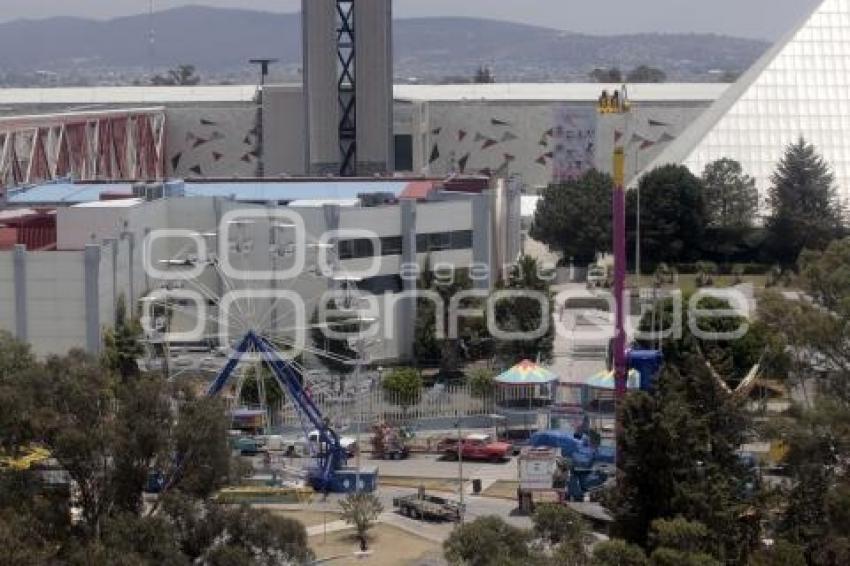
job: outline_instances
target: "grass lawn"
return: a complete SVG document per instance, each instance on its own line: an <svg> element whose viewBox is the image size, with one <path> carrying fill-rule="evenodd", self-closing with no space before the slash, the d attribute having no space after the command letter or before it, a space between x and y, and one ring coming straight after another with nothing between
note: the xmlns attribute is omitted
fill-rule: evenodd
<svg viewBox="0 0 850 566"><path fill-rule="evenodd" d="M369 547L373 554L359 561L353 554L359 550L359 544L353 529L331 532L326 537L322 534L309 537L308 544L319 560L337 556L346 556L332 561L332 564L348 565L364 563L373 566L395 566L413 563L425 555L441 551L439 544L414 535L390 525L378 524L370 530Z"/></svg>
<svg viewBox="0 0 850 566"><path fill-rule="evenodd" d="M678 275L675 283L664 283L663 289L680 289L685 293L693 292L696 288L696 274L685 274L683 275ZM743 284L751 283L756 290L764 289L767 279L767 275L744 275L740 277ZM736 284L736 278L731 275L715 275L713 278L713 286L717 288L723 288L730 287ZM643 288L652 288L655 279L653 275L646 274L642 274L639 280L639 286ZM638 279L633 275L627 276L627 286L634 286Z"/></svg>
<svg viewBox="0 0 850 566"><path fill-rule="evenodd" d="M402 487L416 488L423 486L428 491L437 491L453 493L457 493L458 489L458 482L456 479L444 478L423 478L399 476L379 476L379 485L383 486Z"/></svg>
<svg viewBox="0 0 850 566"><path fill-rule="evenodd" d="M517 481L499 480L483 490L482 495L487 497L504 498L502 499L516 500L517 494L517 489L519 484Z"/></svg>

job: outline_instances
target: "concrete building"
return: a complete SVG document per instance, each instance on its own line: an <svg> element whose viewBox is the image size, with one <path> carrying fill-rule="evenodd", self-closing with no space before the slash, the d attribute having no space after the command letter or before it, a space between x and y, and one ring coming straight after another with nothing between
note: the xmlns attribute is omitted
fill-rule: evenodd
<svg viewBox="0 0 850 566"><path fill-rule="evenodd" d="M363 176L392 171L392 12L390 0L303 0L304 101L308 142L307 171L313 175L338 174ZM277 114L272 118L286 120L285 116Z"/></svg>
<svg viewBox="0 0 850 566"><path fill-rule="evenodd" d="M74 346L98 351L104 328L112 324L119 295L133 305L162 287L199 293L209 302L203 334L216 341L220 331L239 332L233 319L218 326L216 306L223 296L235 292L291 292L305 301L302 311L282 308L271 297L255 300L251 312L237 317L247 326L261 322L283 333L290 327L305 327L325 291L338 290L348 275L358 292L374 298L375 317L380 321L377 340L367 348L374 359L405 357L411 353L416 302L401 293L415 289L416 277L405 277L411 265L450 266L456 269L477 269L477 287L490 288L506 266L513 263L520 251L518 187L477 178L462 184L431 179L413 182L388 180L343 182L170 183L165 192L170 198L119 198L130 194L130 185L42 185L10 194L14 205L56 206L56 251L29 251L21 244L0 254L0 327L31 343L38 354L61 353ZM205 256L186 234L221 236L226 228L227 242L209 243L219 258L228 257L234 270L274 273L255 281L208 268L187 279L181 275L186 258ZM196 310L188 302L175 313L172 332L195 328ZM279 227L291 222L305 226L303 241ZM163 230L179 230L184 235L150 240ZM281 275L297 265L297 251L304 255L304 263L293 275ZM324 263L319 261L323 241L333 246ZM327 262L330 271L319 269Z"/></svg>
<svg viewBox="0 0 850 566"><path fill-rule="evenodd" d="M630 117L610 115L597 118L594 107L602 90L612 91L621 85L553 84L425 85L395 85L391 125L369 118L367 128L357 130L371 141L360 143L361 155L381 161L384 133L394 155L395 170L442 177L454 172L517 175L530 190L547 185L554 177L592 164L607 171L614 140L627 139L630 177L651 161L728 88L726 84L651 84L630 86L629 94L635 109ZM220 178L253 177L257 169L256 86L211 86L207 87L151 87L12 89L0 90L0 115L14 116L20 114L74 112L82 106L100 110L161 106L165 115L165 173L168 178ZM309 97L312 102L305 115L302 85L265 85L262 100L265 176L270 177L307 175L310 163L331 163L330 167L314 167L313 172L328 172L338 165L337 106L335 95L326 101L327 89ZM375 93L366 100L381 101Z"/></svg>

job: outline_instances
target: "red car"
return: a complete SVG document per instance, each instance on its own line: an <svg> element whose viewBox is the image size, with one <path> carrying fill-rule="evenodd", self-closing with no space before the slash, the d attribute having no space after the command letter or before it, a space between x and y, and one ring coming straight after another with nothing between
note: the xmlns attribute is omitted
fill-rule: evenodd
<svg viewBox="0 0 850 566"><path fill-rule="evenodd" d="M493 441L491 436L486 434L470 434L460 442L460 453L465 460L485 460L493 462L502 462L510 457L512 447L509 443ZM438 450L444 453L446 459L456 460L458 457L458 440L455 438L447 438L438 444Z"/></svg>

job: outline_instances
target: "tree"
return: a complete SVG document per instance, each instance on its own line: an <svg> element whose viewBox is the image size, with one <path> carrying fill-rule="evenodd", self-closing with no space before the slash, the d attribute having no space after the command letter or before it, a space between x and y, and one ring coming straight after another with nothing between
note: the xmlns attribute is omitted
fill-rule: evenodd
<svg viewBox="0 0 850 566"><path fill-rule="evenodd" d="M646 556L642 548L636 545L630 544L620 539L611 539L611 540L599 543L594 547L591 562L591 566L646 566L647 562Z"/></svg>
<svg viewBox="0 0 850 566"><path fill-rule="evenodd" d="M490 566L516 564L528 564L530 553L529 547L530 535L528 531L510 525L497 516L484 516L456 527L443 544L445 558L451 565L478 566Z"/></svg>
<svg viewBox="0 0 850 566"><path fill-rule="evenodd" d="M406 413L410 406L418 402L420 397L423 384L420 373L416 369L410 368L400 367L392 370L382 378L382 387L390 402L399 405L406 418Z"/></svg>
<svg viewBox="0 0 850 566"><path fill-rule="evenodd" d="M17 448L25 446L35 437L31 417L37 410L36 400L21 383L21 377L34 369L36 362L28 345L15 339L12 335L5 331L0 331L0 451L14 452Z"/></svg>
<svg viewBox="0 0 850 566"><path fill-rule="evenodd" d="M342 508L342 518L349 524L354 526L358 537L361 543L361 548L364 552L368 547L367 534L374 524L378 517L383 511L383 507L380 501L374 493L361 492L350 493L346 498L339 501L339 504Z"/></svg>
<svg viewBox="0 0 850 566"><path fill-rule="evenodd" d="M473 78L473 83L485 84L496 83L495 78L489 66L482 65L477 69L475 74Z"/></svg>
<svg viewBox="0 0 850 566"><path fill-rule="evenodd" d="M110 370L117 372L124 382L139 377L140 373L137 360L145 353L139 339L142 333L141 325L137 319L127 319L127 311L124 296L120 295L116 305L116 316L115 327L106 331L104 335L104 362Z"/></svg>
<svg viewBox="0 0 850 566"><path fill-rule="evenodd" d="M613 181L608 175L592 170L581 177L562 184L548 186L543 192L542 197L538 203L530 233L531 237L544 243L561 253L564 260L571 258L581 264L592 263L596 258L597 254L611 251L611 214Z"/></svg>
<svg viewBox="0 0 850 566"><path fill-rule="evenodd" d="M167 71L166 75L156 75L151 78L151 84L154 86L191 86L198 85L201 81L200 77L196 75L196 69L194 65L186 64L181 64L175 69L171 69Z"/></svg>
<svg viewBox="0 0 850 566"><path fill-rule="evenodd" d="M651 171L641 178L638 190L640 194L640 241L642 260L654 263L663 261L670 263L697 260L704 245L703 237L706 221L702 182L684 166L666 165ZM636 229L635 214L637 207L637 191L629 191L627 198L627 225L628 235L633 250Z"/></svg>
<svg viewBox="0 0 850 566"><path fill-rule="evenodd" d="M461 356L482 356L487 350L479 345L488 340L488 334L483 320L474 318L463 318L458 321L457 336L449 336L451 316L450 304L454 296L461 292L472 289L472 282L467 269L457 269L438 274L431 270L429 257L422 270L417 285L418 290L422 290L437 294L442 302L440 313L434 301L427 297L417 298L417 318L415 325L414 357L418 366L432 367L438 365L441 377L451 379L460 376ZM465 301L464 307L472 308L471 303L481 303L480 299L471 298ZM437 316L444 332L441 338L437 337Z"/></svg>
<svg viewBox="0 0 850 566"><path fill-rule="evenodd" d="M806 560L802 548L785 540L780 539L775 541L770 547L757 551L750 557L749 566L806 566Z"/></svg>
<svg viewBox="0 0 850 566"><path fill-rule="evenodd" d="M302 562L309 558L304 527L296 522L253 510L226 508L208 502L207 498L229 478L230 453L226 440L228 417L221 402L213 399L195 400L188 387L174 391L158 374L145 374L126 381L108 364L78 350L63 356L52 356L42 363L28 358L28 349L3 334L0 338L0 407L15 414L4 414L0 438L9 452L20 453L34 443L46 449L73 482L75 491L44 483L44 476L33 470L20 471L0 469L0 541L13 563L111 564L163 564L218 563L222 557L244 556L241 564L278 564L291 561ZM171 489L157 500L163 513L143 513L142 492L151 474L177 471ZM72 504L80 510L80 524L71 524Z"/></svg>
<svg viewBox="0 0 850 566"><path fill-rule="evenodd" d="M829 166L817 152L814 146L808 143L802 138L788 146L771 179L772 184L768 196L769 215L766 224L769 246L775 260L786 268L794 265L803 249L823 250L834 239L842 234L844 219L833 176Z"/></svg>
<svg viewBox="0 0 850 566"><path fill-rule="evenodd" d="M695 566L721 566L721 563L708 553L711 538L708 528L701 523L680 518L676 518L671 520L661 519L654 520L651 527L651 540L655 549L650 556L650 563L654 566L676 566L680 565Z"/></svg>
<svg viewBox="0 0 850 566"><path fill-rule="evenodd" d="M793 301L776 294L768 294L758 307L760 317L790 355L790 375L796 377L799 390L803 393L803 404L796 412L796 418L783 420L784 426L774 434L787 443L788 451L784 461L793 481L784 511L779 518L778 537L801 548L809 564L843 564L850 561L850 541L847 536L850 526L850 485L846 473L846 463L850 457L850 348L850 284L844 278L850 258L850 240L833 241L824 251L802 253L800 265L800 282L811 300ZM813 382L818 386L810 391Z"/></svg>
<svg viewBox="0 0 850 566"><path fill-rule="evenodd" d="M469 372L466 377L466 382L470 389L473 396L484 399L489 398L495 391L496 386L495 373L491 370L484 368L476 368Z"/></svg>
<svg viewBox="0 0 850 566"><path fill-rule="evenodd" d="M551 320L550 307L552 300L548 282L540 277L540 266L535 258L525 255L519 258L507 281L499 284L498 290L518 292L518 295L507 296L497 301L494 308L495 314L495 326L501 331L523 336L518 339L494 336L494 350L501 360L511 364L523 359L538 359L542 362L551 361L554 339L554 329ZM545 327L545 331L541 335L539 331Z"/></svg>
<svg viewBox="0 0 850 566"><path fill-rule="evenodd" d="M551 546L564 545L569 551L571 555L583 557L586 553L586 546L589 541L590 529L582 517L577 512L566 506L558 504L541 504L536 507L532 516L533 530L534 534Z"/></svg>
<svg viewBox="0 0 850 566"><path fill-rule="evenodd" d="M758 212L758 192L753 178L745 174L740 163L732 159L724 158L707 164L702 175L706 223L708 227L719 229L739 229L752 227Z"/></svg>
<svg viewBox="0 0 850 566"><path fill-rule="evenodd" d="M190 563L215 564L235 564L247 566L255 564L272 565L288 563L304 563L312 558L304 525L293 519L273 514L266 510L253 509L247 506L223 506L210 502L202 502L178 493L169 493L163 503L162 512L181 551Z"/></svg>
<svg viewBox="0 0 850 566"><path fill-rule="evenodd" d="M626 82L633 83L662 83L666 81L667 77L663 71L657 68L645 65L641 65L629 72L626 79Z"/></svg>
<svg viewBox="0 0 850 566"><path fill-rule="evenodd" d="M599 83L619 83L623 82L623 76L621 71L616 66L611 68L597 68L590 72L589 75L590 79Z"/></svg>
<svg viewBox="0 0 850 566"><path fill-rule="evenodd" d="M630 394L620 407L620 418L623 426L621 472L612 506L615 517L615 534L641 546L648 547L650 526L654 520L679 516L692 521L699 521L708 527L713 544L712 551L720 558L739 560L747 554L753 543L751 525L746 519L750 503L746 485L753 481L747 469L740 464L736 452L743 440L747 425L746 417L734 400L720 386L701 358L690 353L680 363L665 366L652 395L639 392Z"/></svg>
<svg viewBox="0 0 850 566"><path fill-rule="evenodd" d="M217 398L201 398L182 404L173 434L174 453L181 455L182 465L178 482L175 488L196 498L204 499L209 497L228 482L231 473L230 458L230 450L226 435L231 422L224 401Z"/></svg>

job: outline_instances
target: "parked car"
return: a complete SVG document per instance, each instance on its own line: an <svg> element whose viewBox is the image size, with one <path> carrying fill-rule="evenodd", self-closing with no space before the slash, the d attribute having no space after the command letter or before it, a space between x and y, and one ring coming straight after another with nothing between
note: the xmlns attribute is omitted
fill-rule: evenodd
<svg viewBox="0 0 850 566"><path fill-rule="evenodd" d="M493 462L500 462L509 458L512 452L512 448L509 443L494 441L490 435L486 434L470 434L460 441L460 451L458 448L457 440L454 438L454 444L447 438L443 446L443 453L447 459L457 459L459 451L461 455L464 459L475 460L485 460Z"/></svg>

